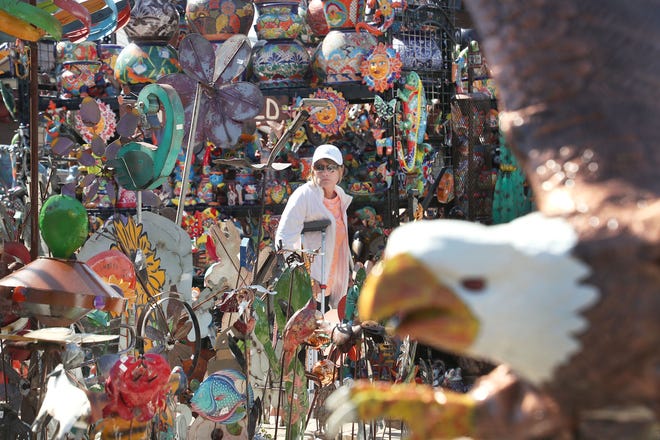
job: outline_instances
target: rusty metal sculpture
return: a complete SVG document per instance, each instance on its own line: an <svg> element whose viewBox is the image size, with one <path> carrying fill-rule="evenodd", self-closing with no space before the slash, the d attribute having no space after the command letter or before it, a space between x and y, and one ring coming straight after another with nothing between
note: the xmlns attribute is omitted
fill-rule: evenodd
<svg viewBox="0 0 660 440"><path fill-rule="evenodd" d="M439 220L426 226L417 224L395 231L388 242L383 269L366 283L358 307L360 318L382 319L396 314L399 331L446 350L495 360L504 364L482 378L467 395L427 389L356 387L345 394L361 418L387 413L406 418L414 438L450 438L461 435L476 438L653 438L660 414L657 367L660 363L660 297L657 290L660 283L660 191L656 117L660 93L656 72L660 67L660 45L653 43L660 35L660 15L654 2L642 1L633 5L612 1L539 1L533 2L470 0L468 4L501 94L501 125L532 183L541 213L517 219L514 223L488 228L480 225ZM544 272L562 265L566 270L542 282ZM556 319L537 326L551 313ZM445 236L448 227L457 233ZM536 344L536 358L529 355Z"/></svg>

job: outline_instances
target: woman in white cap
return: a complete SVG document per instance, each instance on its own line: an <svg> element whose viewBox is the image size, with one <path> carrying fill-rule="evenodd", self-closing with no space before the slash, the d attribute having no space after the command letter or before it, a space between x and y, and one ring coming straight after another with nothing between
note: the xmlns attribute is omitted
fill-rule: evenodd
<svg viewBox="0 0 660 440"><path fill-rule="evenodd" d="M295 190L291 195L281 216L275 239L276 246L286 250L303 249L321 249L321 232L307 232L301 237L305 222L326 219L330 220L325 237L324 256L317 256L312 262L310 274L315 281L314 286L315 295L325 283L326 287L326 303L335 309L340 299L346 294L349 282L351 259L348 241L347 209L352 200L338 184L342 179L344 171L342 153L336 146L329 144L322 144L315 149L312 160L312 171L309 181Z"/></svg>

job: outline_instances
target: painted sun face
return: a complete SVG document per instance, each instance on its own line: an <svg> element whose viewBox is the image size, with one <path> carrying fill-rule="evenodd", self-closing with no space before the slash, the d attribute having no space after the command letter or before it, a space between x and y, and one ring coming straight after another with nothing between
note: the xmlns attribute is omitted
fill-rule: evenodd
<svg viewBox="0 0 660 440"><path fill-rule="evenodd" d="M360 68L363 78L363 82L367 84L371 90L381 92L393 87L395 80L400 78L400 74L402 65L399 54L391 46L387 46L383 43L379 43L369 57L362 62Z"/></svg>
<svg viewBox="0 0 660 440"><path fill-rule="evenodd" d="M334 104L330 103L330 104L320 111L316 113L316 117L321 124L328 125L332 124L333 122L337 120L337 113L338 115L337 109Z"/></svg>
<svg viewBox="0 0 660 440"><path fill-rule="evenodd" d="M348 102L343 98L343 94L331 88L317 89L310 97L314 98L327 100L329 104L324 108L312 115L309 120L309 124L313 131L324 136L335 135L341 132L348 120L347 115Z"/></svg>
<svg viewBox="0 0 660 440"><path fill-rule="evenodd" d="M374 55L369 61L369 71L372 77L376 80L383 80L389 75L390 71L390 65L389 58L384 54L380 53Z"/></svg>

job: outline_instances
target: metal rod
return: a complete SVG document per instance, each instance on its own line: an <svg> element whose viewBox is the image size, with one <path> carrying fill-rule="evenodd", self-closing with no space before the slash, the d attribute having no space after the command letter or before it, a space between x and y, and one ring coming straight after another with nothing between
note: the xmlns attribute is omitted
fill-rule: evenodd
<svg viewBox="0 0 660 440"><path fill-rule="evenodd" d="M0 339L0 360L2 363L2 373L4 378L8 377L6 371L5 366L5 356L4 339ZM9 402L8 393L8 382L9 384L8 380L5 384L4 389L4 400L5 402Z"/></svg>
<svg viewBox="0 0 660 440"><path fill-rule="evenodd" d="M288 413L287 430L285 436L285 440L296 440L291 438L293 425L292 420L292 416L294 401L296 393L295 386L296 381L297 365L295 365L299 350L299 347L294 350L294 356L292 360L294 363L293 371L293 375L291 383L291 391L290 395Z"/></svg>
<svg viewBox="0 0 660 440"><path fill-rule="evenodd" d="M30 98L29 102L30 114L29 130L30 142L30 183L29 187L30 209L30 226L31 230L30 243L30 253L33 260L37 258L39 254L39 243L40 239L38 218L39 208L39 177L38 168L39 160L38 127L39 98L38 87L38 44L30 41L29 46L29 90ZM30 0L31 5L36 5L36 0Z"/></svg>
<svg viewBox="0 0 660 440"><path fill-rule="evenodd" d="M137 219L138 223L141 224L142 222L142 207L143 209L142 202L142 191L138 190L134 192L136 192L136 201L137 213L136 211Z"/></svg>
<svg viewBox="0 0 660 440"><path fill-rule="evenodd" d="M276 407L275 422L275 426L274 439L278 439L277 438L279 423L279 417L280 413L283 390L283 380L284 372L283 374L284 366L284 359L285 357L283 352L282 357L280 364L280 371L278 383L277 394L278 398Z"/></svg>
<svg viewBox="0 0 660 440"><path fill-rule="evenodd" d="M317 390L315 390L314 395L310 404L310 406L307 413L305 423L303 428L303 432L306 431L308 425L311 418L312 413L317 401L318 395L319 394ZM320 385L319 383L319 387L320 389Z"/></svg>
<svg viewBox="0 0 660 440"><path fill-rule="evenodd" d="M279 416L281 405L282 396L283 390L283 381L285 365L284 364L285 354L283 349L282 356L281 365L279 377L278 392L278 400L276 410L275 428L274 439L277 439L277 435L279 422ZM295 272L299 266L292 268L290 272L290 279L288 297L286 316L286 323L293 312L291 304L294 278ZM293 385L292 387L292 393L293 391ZM284 332L284 329L281 330ZM292 361L294 360L292 357Z"/></svg>
<svg viewBox="0 0 660 440"><path fill-rule="evenodd" d="M326 228L324 228L321 233L322 240L321 241L321 246L323 254L321 257L321 276L325 279L325 259L326 251L325 247L326 243ZM325 300L327 284L328 280L326 278L323 283L319 286L321 287L320 294L320 301L321 313L325 314L326 310L325 309ZM332 261L331 259L331 265Z"/></svg>
<svg viewBox="0 0 660 440"><path fill-rule="evenodd" d="M194 140L195 140L197 128L197 122L201 97L201 85L198 81L196 88L191 120L191 127L188 136L187 148L184 165L184 170L182 176L182 180L181 193L179 197L179 202L175 222L177 226L181 225L184 209L185 199L189 184L189 178L193 155Z"/></svg>

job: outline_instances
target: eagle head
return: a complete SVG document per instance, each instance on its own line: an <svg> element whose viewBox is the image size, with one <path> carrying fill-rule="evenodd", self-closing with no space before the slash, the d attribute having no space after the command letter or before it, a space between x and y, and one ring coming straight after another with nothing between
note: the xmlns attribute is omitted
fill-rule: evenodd
<svg viewBox="0 0 660 440"><path fill-rule="evenodd" d="M580 283L589 273L588 267L570 255L578 236L564 219L547 217L537 212L503 225L489 226L458 220L432 220L405 224L394 230L388 241L382 262L368 277L359 299L358 308L361 319L383 320L391 317L397 334L408 335L423 343L459 354L506 363L533 382L542 382L552 377L554 369L581 348L575 336L589 325L579 312L594 303L598 296L597 289Z"/></svg>

